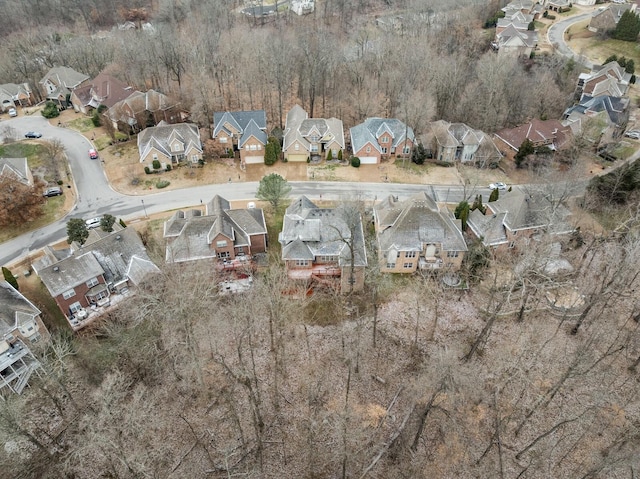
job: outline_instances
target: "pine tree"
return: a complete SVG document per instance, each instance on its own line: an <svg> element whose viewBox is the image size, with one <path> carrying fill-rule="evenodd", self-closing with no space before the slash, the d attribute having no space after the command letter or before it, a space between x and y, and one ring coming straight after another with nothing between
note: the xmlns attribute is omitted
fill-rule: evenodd
<svg viewBox="0 0 640 479"><path fill-rule="evenodd" d="M7 268L3 266L2 269L3 276L4 278L14 289L19 290L19 286L17 280L10 270Z"/></svg>
<svg viewBox="0 0 640 479"><path fill-rule="evenodd" d="M622 15L613 33L613 38L624 41L635 42L640 34L640 17L630 10L626 10Z"/></svg>
<svg viewBox="0 0 640 479"><path fill-rule="evenodd" d="M469 205L467 201L461 201L457 206L455 210L454 214L456 218L461 220L462 226L462 231L466 230L468 217L469 217L470 209Z"/></svg>

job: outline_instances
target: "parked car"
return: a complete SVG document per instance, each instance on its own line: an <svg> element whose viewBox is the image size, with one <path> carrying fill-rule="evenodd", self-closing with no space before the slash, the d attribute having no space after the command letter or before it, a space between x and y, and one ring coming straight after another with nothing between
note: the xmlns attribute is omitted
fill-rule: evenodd
<svg viewBox="0 0 640 479"><path fill-rule="evenodd" d="M8 112L10 117L17 117L18 114L16 109L12 107L13 108L9 108Z"/></svg>
<svg viewBox="0 0 640 479"><path fill-rule="evenodd" d="M90 159L96 159L98 158L98 154L96 150L92 148L93 149L89 149L88 154Z"/></svg>
<svg viewBox="0 0 640 479"><path fill-rule="evenodd" d="M492 190L497 189L501 191L503 191L507 190L507 186L505 183L501 182L497 182L495 183L491 183L488 187Z"/></svg>
<svg viewBox="0 0 640 479"><path fill-rule="evenodd" d="M85 222L87 229L91 229L99 227L101 223L102 217L95 217L97 218L92 218L85 221Z"/></svg>
<svg viewBox="0 0 640 479"><path fill-rule="evenodd" d="M25 133L25 138L33 138L31 139L37 138L41 138L42 136L42 134L38 132L32 131Z"/></svg>
<svg viewBox="0 0 640 479"><path fill-rule="evenodd" d="M630 130L626 132L624 136L629 138L636 139L640 139L640 130Z"/></svg>
<svg viewBox="0 0 640 479"><path fill-rule="evenodd" d="M63 191L61 187L49 187L44 191L43 196L48 197L58 196L63 194Z"/></svg>

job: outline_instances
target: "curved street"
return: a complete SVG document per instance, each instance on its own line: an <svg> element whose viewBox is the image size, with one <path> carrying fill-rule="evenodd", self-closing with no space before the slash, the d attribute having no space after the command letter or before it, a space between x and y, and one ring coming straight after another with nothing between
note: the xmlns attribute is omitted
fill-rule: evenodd
<svg viewBox="0 0 640 479"><path fill-rule="evenodd" d="M576 53L570 48L565 40L565 34L567 30L575 24L583 21L589 18L593 15L592 11L585 13L569 17L563 20L557 22L550 26L547 32L547 37L550 44L554 47L555 51L564 56L570 58L590 69L594 66L594 63L589 60L583 55Z"/></svg>

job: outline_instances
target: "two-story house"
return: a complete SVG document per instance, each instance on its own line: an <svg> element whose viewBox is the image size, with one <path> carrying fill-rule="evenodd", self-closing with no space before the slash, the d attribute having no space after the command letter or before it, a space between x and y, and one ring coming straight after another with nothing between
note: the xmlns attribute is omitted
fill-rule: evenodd
<svg viewBox="0 0 640 479"><path fill-rule="evenodd" d="M542 120L534 119L529 122L514 128L504 129L495 133L496 139L502 142L515 151L519 151L518 150L526 138L537 148L542 146L546 146L553 150L559 149L568 141L572 134L570 127L564 125L558 120Z"/></svg>
<svg viewBox="0 0 640 479"><path fill-rule="evenodd" d="M110 108L120 101L125 99L134 93L133 89L114 77L105 73L100 74L72 92L70 99L75 111L87 114L91 114L96 109L102 105L107 108Z"/></svg>
<svg viewBox="0 0 640 479"><path fill-rule="evenodd" d="M486 210L484 214L478 209L471 212L467 221L468 228L472 234L481 240L484 245L495 250L501 250L526 246L534 235L545 232L551 234L568 234L576 229L569 223L570 211L560 202L555 200L549 195L542 192L523 193L519 191L513 191L502 194L498 200L485 204Z"/></svg>
<svg viewBox="0 0 640 479"><path fill-rule="evenodd" d="M622 97L627 95L630 85L632 74L626 72L624 68L619 65L617 61L612 61L600 67L596 67L589 73L580 73L576 89L576 97L581 98L584 94L591 97L604 96Z"/></svg>
<svg viewBox="0 0 640 479"><path fill-rule="evenodd" d="M76 71L69 67L62 66L51 68L39 83L41 87L44 97L48 100L54 101L61 105L66 105L68 99L73 91L89 79L88 75Z"/></svg>
<svg viewBox="0 0 640 479"><path fill-rule="evenodd" d="M462 233L460 220L456 220L446 208L440 208L432 197L425 193L421 193L402 201L390 196L374 206L374 221L377 238L379 265L382 272L389 273L411 273L421 270L438 270L455 271L459 270L467 250L467 246Z"/></svg>
<svg viewBox="0 0 640 479"><path fill-rule="evenodd" d="M301 196L288 207L284 217L282 231L279 235L279 241L282 247L282 256L289 278L333 286L345 293L361 290L364 286L364 273L367 263L363 229L361 216L348 207L326 208L319 208L305 196Z"/></svg>
<svg viewBox="0 0 640 479"><path fill-rule="evenodd" d="M226 149L231 148L240 152L241 165L264 163L264 151L268 140L266 131L267 127L265 110L254 110L252 111L220 112L214 112L213 122L214 128L211 136L219 146Z"/></svg>
<svg viewBox="0 0 640 479"><path fill-rule="evenodd" d="M0 339L13 343L15 339L19 339L25 343L33 343L43 339L48 339L49 334L40 316L40 310L9 283L4 280L0 282Z"/></svg>
<svg viewBox="0 0 640 479"><path fill-rule="evenodd" d="M203 151L199 130L196 124L188 123L182 123L170 125L162 121L155 127L149 127L138 134L137 142L141 163L152 164L156 159L162 164L176 164L186 161L197 164L202 159Z"/></svg>
<svg viewBox="0 0 640 479"><path fill-rule="evenodd" d="M160 271L156 265L151 261L139 236L133 228L123 228L116 222L113 232L108 233L98 229L92 229L84 245L72 244L70 250L56 251L48 247L44 251L44 256L33 265L34 269L66 318L74 332L85 327L105 312L110 305L123 299L133 287L137 286L149 275Z"/></svg>
<svg viewBox="0 0 640 479"><path fill-rule="evenodd" d="M430 124L424 137L424 143L431 151L434 158L438 161L449 163L471 163L481 166L488 166L499 162L502 155L490 136L479 130L475 130L462 123L450 123L443 120L438 120Z"/></svg>
<svg viewBox="0 0 640 479"><path fill-rule="evenodd" d="M207 204L203 215L200 210L178 211L164 224L164 237L166 241L166 262L173 263L201 260L214 260L220 269L244 269L251 265L252 256L267 251L267 230L263 210L258 208L231 208L229 201L217 195Z"/></svg>
<svg viewBox="0 0 640 479"><path fill-rule="evenodd" d="M316 118L310 119L306 111L296 104L287 114L283 143L284 158L288 161L295 162L306 162L312 157L326 158L330 151L332 158L337 158L339 152L343 150L345 146L343 125L342 121L335 118L325 119Z"/></svg>
<svg viewBox="0 0 640 479"><path fill-rule="evenodd" d="M125 133L130 134L136 133L148 127L157 125L163 121L168 124L174 124L186 121L188 117L188 113L181 109L179 103L173 100L166 95L154 90L149 90L145 92L136 91L124 99L116 103L108 109L106 115L110 120L114 128Z"/></svg>
<svg viewBox="0 0 640 479"><path fill-rule="evenodd" d="M34 96L28 83L16 84L12 83L0 84L0 111L7 111L9 108L21 106L30 106L35 103Z"/></svg>
<svg viewBox="0 0 640 479"><path fill-rule="evenodd" d="M381 159L409 156L415 142L415 136L413 130L404 123L397 119L367 118L364 122L351 128L350 133L353 155L359 158L362 164L375 164L380 163Z"/></svg>
<svg viewBox="0 0 640 479"><path fill-rule="evenodd" d="M637 6L635 3L612 3L600 9L596 10L593 14L589 23L588 29L593 32L601 32L614 31L622 16L626 11L636 12Z"/></svg>

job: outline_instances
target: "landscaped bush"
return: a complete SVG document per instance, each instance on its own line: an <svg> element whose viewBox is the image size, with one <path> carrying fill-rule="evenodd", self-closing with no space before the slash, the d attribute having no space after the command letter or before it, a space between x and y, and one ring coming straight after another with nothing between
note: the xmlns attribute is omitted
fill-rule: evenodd
<svg viewBox="0 0 640 479"><path fill-rule="evenodd" d="M357 168L359 167L361 163L359 158L357 157L352 157L351 160L351 166Z"/></svg>
<svg viewBox="0 0 640 479"><path fill-rule="evenodd" d="M438 166L447 167L451 167L455 165L451 162L450 162L438 160L434 163Z"/></svg>
<svg viewBox="0 0 640 479"><path fill-rule="evenodd" d="M45 105L44 109L42 110L42 114L45 118L49 119L57 117L61 114L60 113L54 102L48 101Z"/></svg>
<svg viewBox="0 0 640 479"><path fill-rule="evenodd" d="M95 110L91 118L92 123L94 127L100 127L102 124L101 117L97 110Z"/></svg>
<svg viewBox="0 0 640 479"><path fill-rule="evenodd" d="M154 170L158 170L161 169L161 165L160 161L156 159L157 160L153 160L152 165Z"/></svg>
<svg viewBox="0 0 640 479"><path fill-rule="evenodd" d="M166 171L171 171L172 169L172 168L171 164L167 164L166 167Z"/></svg>
<svg viewBox="0 0 640 479"><path fill-rule="evenodd" d="M151 174L151 171L149 167L147 165L146 167L145 165L144 170L146 174Z"/></svg>
<svg viewBox="0 0 640 479"><path fill-rule="evenodd" d="M156 183L156 188L161 189L166 187L170 185L170 182L166 180L161 180Z"/></svg>

